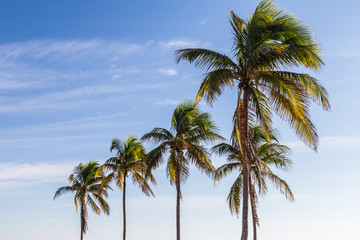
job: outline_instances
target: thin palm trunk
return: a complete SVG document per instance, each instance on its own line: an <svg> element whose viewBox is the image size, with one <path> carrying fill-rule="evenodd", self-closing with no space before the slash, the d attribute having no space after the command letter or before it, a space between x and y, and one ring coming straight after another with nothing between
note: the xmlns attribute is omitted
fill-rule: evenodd
<svg viewBox="0 0 360 240"><path fill-rule="evenodd" d="M253 220L253 240L257 240L257 225L255 220Z"/></svg>
<svg viewBox="0 0 360 240"><path fill-rule="evenodd" d="M252 217L253 235L253 240L257 240L257 232L258 218L256 206L256 195L254 185L251 179L251 176L249 176L249 190L250 202Z"/></svg>
<svg viewBox="0 0 360 240"><path fill-rule="evenodd" d="M123 191L123 240L127 239L126 238L126 173L124 174Z"/></svg>
<svg viewBox="0 0 360 240"><path fill-rule="evenodd" d="M241 240L247 240L248 238L248 184L249 176L246 168L244 168L243 175L243 202L242 221L242 231Z"/></svg>
<svg viewBox="0 0 360 240"><path fill-rule="evenodd" d="M244 161L243 174L243 201L242 222L242 231L241 240L248 240L248 209L249 201L248 197L249 193L249 183L250 161L249 141L248 120L248 108L249 94L247 89L245 88L243 98L243 103L239 112L240 116L238 123L239 124L238 128L241 135L240 139L241 143L240 144Z"/></svg>
<svg viewBox="0 0 360 240"><path fill-rule="evenodd" d="M181 197L180 180L180 167L178 162L176 177L176 189L177 193L176 206L176 239L179 240L180 240L180 201Z"/></svg>
<svg viewBox="0 0 360 240"><path fill-rule="evenodd" d="M82 203L80 216L81 220L81 231L80 240L83 240L83 236L85 231L86 223L86 208L85 203Z"/></svg>

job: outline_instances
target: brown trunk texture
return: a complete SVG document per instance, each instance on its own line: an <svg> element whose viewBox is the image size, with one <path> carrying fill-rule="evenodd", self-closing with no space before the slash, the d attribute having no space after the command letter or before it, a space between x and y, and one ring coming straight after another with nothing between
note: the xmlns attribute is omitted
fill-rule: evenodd
<svg viewBox="0 0 360 240"><path fill-rule="evenodd" d="M123 240L127 239L126 238L126 174L124 174L124 178L123 191Z"/></svg>
<svg viewBox="0 0 360 240"><path fill-rule="evenodd" d="M178 162L177 166L176 181L176 190L177 194L176 205L176 240L180 240L180 203L181 197L180 180L180 165Z"/></svg>
<svg viewBox="0 0 360 240"><path fill-rule="evenodd" d="M247 240L248 238L248 202L249 198L248 191L248 173L246 169L247 168L244 168L243 175L243 202L242 221L242 231L241 240Z"/></svg>
<svg viewBox="0 0 360 240"><path fill-rule="evenodd" d="M239 125L239 128L241 136L241 147L244 160L243 183L243 200L242 223L242 231L241 240L248 240L248 221L249 189L249 185L248 187L249 182L250 166L251 162L250 160L251 156L250 155L249 143L248 118L249 120L248 113L248 108L249 94L247 89L245 89L243 98L243 102L240 114L241 114L241 121L238 121Z"/></svg>

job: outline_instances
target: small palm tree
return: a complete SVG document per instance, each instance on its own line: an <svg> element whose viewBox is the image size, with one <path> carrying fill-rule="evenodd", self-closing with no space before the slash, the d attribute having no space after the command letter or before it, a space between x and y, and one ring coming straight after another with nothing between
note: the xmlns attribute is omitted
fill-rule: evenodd
<svg viewBox="0 0 360 240"><path fill-rule="evenodd" d="M259 158L256 154L255 143L251 138L249 127L249 122L258 121L268 137L272 119L272 112L276 112L279 116L287 121L297 134L307 145L316 150L318 143L318 137L315 126L310 119L309 108L311 100L317 102L326 110L330 109L327 92L318 80L307 74L292 72L284 69L298 66L318 70L324 64L320 57L320 50L309 29L297 18L282 10L275 8L272 1L268 0L260 2L249 19L244 20L231 10L230 22L234 41L233 46L233 58L211 50L194 48L178 50L176 54L177 61L186 60L207 71L196 97L195 103L204 98L211 105L226 87L237 87L237 101L234 116L234 126L232 136L232 145L240 145L247 173L250 171L251 160L255 154L256 166L260 168ZM242 235L241 240L248 240L248 196L243 199L242 226ZM249 188L246 171L244 173L243 186L245 191Z"/></svg>
<svg viewBox="0 0 360 240"><path fill-rule="evenodd" d="M253 239L257 240L257 232L256 230L259 223L257 212L257 200L256 187L260 195L265 196L268 190L267 181L271 181L285 196L289 201L294 201L294 197L287 183L272 172L270 167L274 166L281 169L286 170L292 167L292 162L287 156L290 150L286 145L280 145L272 130L270 137L270 142L268 142L264 130L259 126L252 126L250 129L256 144L261 166L261 173L256 166L254 157L252 160L251 169L249 179L249 189L247 192L243 192L243 175L246 170L240 149L226 143L222 143L217 145L212 148L212 151L220 155L226 155L228 163L223 165L216 170L214 180L218 181L234 171L238 171L239 175L232 186L228 195L227 199L229 207L231 213L239 216L240 212L240 206L241 198L245 195L249 195L252 213L253 225Z"/></svg>
<svg viewBox="0 0 360 240"><path fill-rule="evenodd" d="M83 240L83 235L85 234L88 227L87 222L88 215L87 206L90 206L93 211L97 214L101 214L101 209L105 214L109 215L110 211L110 208L108 204L104 199L104 195L106 197L108 196L107 189L111 189L107 184L103 184L104 176L100 174L101 175L95 175L99 167L98 163L94 161L89 161L91 162L85 164L81 163L74 168L73 172L68 179L71 185L62 187L57 190L54 196L54 200L55 199L65 193L71 192L75 193L74 199L76 212L80 205L81 229L80 239Z"/></svg>
<svg viewBox="0 0 360 240"><path fill-rule="evenodd" d="M155 128L150 132L144 135L141 140L150 140L160 145L148 153L146 162L150 169L156 168L164 162L164 155L169 152L166 169L167 174L170 179L170 185L175 184L177 196L176 199L176 239L180 240L180 200L182 199L181 188L181 183L185 181L188 177L190 172L189 166L192 162L199 170L204 172L209 175L213 174L214 169L212 165L207 150L200 143L211 142L223 139L217 132L217 128L211 119L209 113L203 113L197 108L193 106L193 102L189 101L184 101L175 108L172 118L170 130L162 128Z"/></svg>
<svg viewBox="0 0 360 240"><path fill-rule="evenodd" d="M116 184L123 192L123 240L127 239L126 238L126 187L127 179L130 175L133 181L133 182L138 184L142 190L147 196L154 195L147 181L144 176L146 169L144 162L145 153L145 149L142 144L138 139L133 136L129 136L124 143L118 138L113 138L111 144L110 151L116 151L116 157L111 157L99 168L98 173L102 174L103 171L111 171L111 172L106 179L105 184L114 179ZM147 175L154 184L157 184L154 177L151 173Z"/></svg>

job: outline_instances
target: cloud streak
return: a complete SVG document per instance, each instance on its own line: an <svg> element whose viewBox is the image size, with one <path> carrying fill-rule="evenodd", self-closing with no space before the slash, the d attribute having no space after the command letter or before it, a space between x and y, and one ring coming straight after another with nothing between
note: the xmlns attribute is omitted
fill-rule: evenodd
<svg viewBox="0 0 360 240"><path fill-rule="evenodd" d="M321 137L319 143L319 151L323 152L324 151L336 151L350 149L360 148L360 137L351 137L331 136L324 136L326 137ZM309 149L304 143L300 141L295 141L297 142L290 142L285 144L287 145L294 150L296 149L299 150L309 150Z"/></svg>
<svg viewBox="0 0 360 240"><path fill-rule="evenodd" d="M157 72L159 72L165 75L166 76L174 76L178 74L176 70L172 69L165 69L161 68L157 70L159 71Z"/></svg>
<svg viewBox="0 0 360 240"><path fill-rule="evenodd" d="M62 183L71 172L74 167L74 164L55 164L41 163L27 164L5 163L0 163L0 189L2 189L18 187L41 183L50 182L56 182L61 181Z"/></svg>
<svg viewBox="0 0 360 240"><path fill-rule="evenodd" d="M159 90L177 84L177 80L169 82L166 78L178 76L178 72L171 68L159 68L147 58L156 52L159 56L159 65L162 65L161 59L169 54L168 48L203 46L202 42L185 39L176 39L165 42L155 42L141 44L143 45L94 39L92 40L36 40L24 42L18 42L0 45L0 90L1 98L0 113L32 112L42 110L62 110L85 109L118 100L127 94L136 93L144 97L148 94L148 90ZM150 82L153 77L155 81Z"/></svg>

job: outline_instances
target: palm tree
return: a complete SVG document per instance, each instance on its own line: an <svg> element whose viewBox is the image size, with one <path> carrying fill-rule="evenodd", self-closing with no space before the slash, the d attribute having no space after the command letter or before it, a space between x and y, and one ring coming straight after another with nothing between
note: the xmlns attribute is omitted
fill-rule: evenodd
<svg viewBox="0 0 360 240"><path fill-rule="evenodd" d="M260 3L247 21L242 19L232 11L230 11L230 21L234 42L232 51L233 59L223 54L211 50L194 48L175 51L177 61L186 60L207 71L196 98L195 103L204 98L210 105L223 91L225 87L237 87L237 103L233 119L234 125L231 141L234 146L239 145L246 170L243 175L243 191L242 240L246 240L248 235L248 197L245 193L249 187L248 181L251 159L255 157L257 167L260 168L260 161L256 149L255 143L251 136L249 129L249 122L257 121L264 130L268 140L272 119L272 111L276 112L280 117L287 121L297 134L307 145L316 151L318 143L318 137L315 126L310 119L309 108L311 101L317 102L326 110L330 109L327 92L318 80L307 74L285 71L289 67L302 67L319 70L324 63L321 59L319 47L315 42L308 27L303 24L299 19L290 14L276 8L271 1L267 0Z"/></svg>
<svg viewBox="0 0 360 240"><path fill-rule="evenodd" d="M289 201L294 201L294 198L289 186L285 181L272 172L270 167L274 166L281 169L286 170L292 167L292 162L287 156L290 150L287 146L280 144L272 131L269 137L271 139L269 143L261 126L251 126L250 130L256 144L258 151L258 155L260 159L261 171L256 167L254 157L252 160L249 182L249 191L245 194L248 194L250 198L250 203L252 212L253 226L253 239L257 240L257 232L256 230L259 223L257 212L257 201L256 186L260 195L265 196L268 190L267 180L271 181L285 196ZM239 216L240 210L241 193L243 186L243 174L246 170L240 149L226 143L222 143L212 147L212 152L226 156L228 163L223 165L216 170L215 174L214 181L218 181L234 171L238 171L239 175L232 186L228 195L227 200L229 207L231 213Z"/></svg>
<svg viewBox="0 0 360 240"><path fill-rule="evenodd" d="M162 128L155 128L150 132L144 135L141 140L150 140L160 145L148 153L147 158L147 163L150 169L156 168L164 162L164 155L169 152L166 169L167 174L170 179L170 185L175 184L177 196L176 201L176 239L180 240L180 201L182 197L180 185L189 177L189 166L191 162L201 171L209 175L213 174L214 169L209 158L207 150L200 143L211 142L223 139L217 132L217 128L211 119L210 113L202 112L197 108L193 106L193 102L189 101L184 101L177 106L174 111L171 122L171 129L169 130Z"/></svg>
<svg viewBox="0 0 360 240"><path fill-rule="evenodd" d="M116 184L123 192L123 240L127 239L126 238L126 180L130 175L134 183L137 183L142 190L147 196L154 195L147 181L144 176L146 168L144 163L145 149L142 144L138 139L133 136L129 136L124 143L118 138L113 138L111 144L110 151L116 151L116 157L111 157L99 168L98 173L102 174L103 171L110 170L111 172L108 176L105 182L106 183L114 179ZM156 184L155 179L151 173L147 175L153 183Z"/></svg>
<svg viewBox="0 0 360 240"><path fill-rule="evenodd" d="M83 240L83 235L86 234L87 227L87 221L88 215L87 206L88 204L96 214L100 214L102 210L105 214L109 215L110 211L110 208L108 204L104 199L104 195L106 197L108 196L107 189L112 189L106 184L102 184L104 179L104 175L95 175L99 167L98 163L94 161L89 161L91 162L85 164L81 163L74 168L73 172L68 179L71 185L62 187L57 190L54 196L54 200L58 197L65 193L71 192L75 193L74 199L76 212L79 205L80 207L81 232L80 239Z"/></svg>

